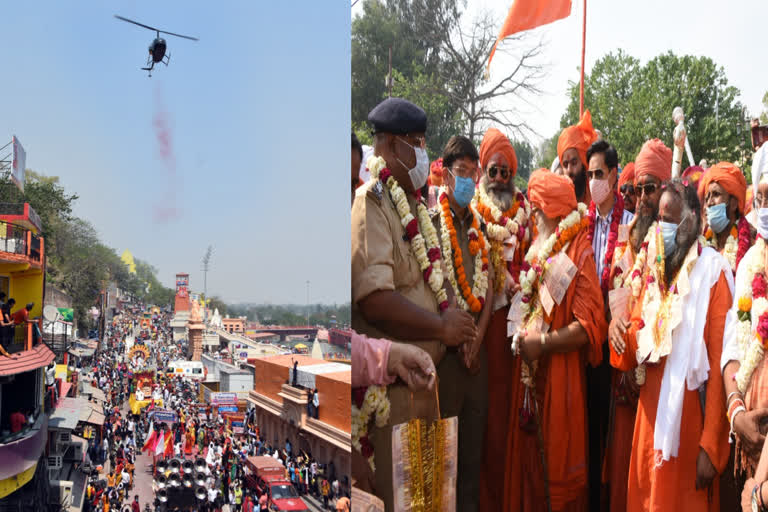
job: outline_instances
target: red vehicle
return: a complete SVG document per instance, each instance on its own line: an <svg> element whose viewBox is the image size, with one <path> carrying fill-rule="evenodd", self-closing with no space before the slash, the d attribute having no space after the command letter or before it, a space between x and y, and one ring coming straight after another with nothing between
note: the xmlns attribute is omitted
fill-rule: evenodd
<svg viewBox="0 0 768 512"><path fill-rule="evenodd" d="M260 496L266 492L269 510L286 511L309 512L308 507L299 496L292 484L286 477L286 469L278 460L268 456L251 456L246 459L246 485L255 491Z"/></svg>

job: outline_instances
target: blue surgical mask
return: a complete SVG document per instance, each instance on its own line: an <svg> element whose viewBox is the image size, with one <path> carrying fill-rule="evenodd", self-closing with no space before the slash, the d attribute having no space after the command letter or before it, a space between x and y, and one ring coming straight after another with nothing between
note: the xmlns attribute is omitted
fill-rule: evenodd
<svg viewBox="0 0 768 512"><path fill-rule="evenodd" d="M466 177L455 176L455 184L453 194L455 200L459 207L466 208L473 198L475 190L475 183L472 178Z"/></svg>
<svg viewBox="0 0 768 512"><path fill-rule="evenodd" d="M676 235L678 228L679 224L671 223L661 221L659 222L661 229L662 235L664 243L664 249L665 255L669 255L675 250L676 246Z"/></svg>
<svg viewBox="0 0 768 512"><path fill-rule="evenodd" d="M758 233L764 240L768 240L768 208L760 208L757 212L757 229Z"/></svg>
<svg viewBox="0 0 768 512"><path fill-rule="evenodd" d="M707 220L709 225L715 233L721 233L729 226L730 220L727 215L725 202L707 208Z"/></svg>

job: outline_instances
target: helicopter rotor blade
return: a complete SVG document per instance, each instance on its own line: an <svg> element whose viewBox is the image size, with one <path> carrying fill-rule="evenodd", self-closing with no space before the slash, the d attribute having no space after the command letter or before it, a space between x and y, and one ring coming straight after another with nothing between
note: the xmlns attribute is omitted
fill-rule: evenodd
<svg viewBox="0 0 768 512"><path fill-rule="evenodd" d="M157 32L161 33L166 34L178 37L196 41L199 41L199 39L195 37L187 36L179 34L169 32L161 30Z"/></svg>
<svg viewBox="0 0 768 512"><path fill-rule="evenodd" d="M123 17L115 14L115 18L133 24L137 25L144 28L149 29L156 32L159 32L159 30L153 27L149 26L143 24Z"/></svg>

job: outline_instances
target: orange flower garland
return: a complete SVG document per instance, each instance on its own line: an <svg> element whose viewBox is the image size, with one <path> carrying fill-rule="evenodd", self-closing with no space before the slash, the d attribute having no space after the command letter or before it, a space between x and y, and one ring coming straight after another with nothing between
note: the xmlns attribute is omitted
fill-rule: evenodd
<svg viewBox="0 0 768 512"><path fill-rule="evenodd" d="M487 286L488 262L487 246L479 225L478 219L471 207L467 206L472 214L472 222L469 231L469 252L476 259L474 282L474 290L469 287L464 269L462 251L459 245L447 195L442 193L439 199L442 211L442 218L450 240L454 268L457 282L455 283L451 280L456 292L460 291L470 311L478 314L483 308ZM480 260L476 257L480 254Z"/></svg>

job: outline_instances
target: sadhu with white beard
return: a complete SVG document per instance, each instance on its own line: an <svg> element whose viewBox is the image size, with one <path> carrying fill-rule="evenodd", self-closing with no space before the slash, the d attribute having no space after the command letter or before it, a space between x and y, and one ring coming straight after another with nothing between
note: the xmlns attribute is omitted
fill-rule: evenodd
<svg viewBox="0 0 768 512"><path fill-rule="evenodd" d="M683 511L720 510L718 474L724 470L729 456L722 375L719 366L726 313L731 301L733 286L732 272L726 260L713 249L700 244L701 210L695 187L675 178L664 186L660 201L658 222L650 227L631 274L634 305L629 328L620 344L611 344L611 365L625 372L644 362L646 369L645 383L641 386L636 416L628 482L627 511Z"/></svg>
<svg viewBox="0 0 768 512"><path fill-rule="evenodd" d="M518 163L514 149L508 138L499 129L491 128L485 134L479 150L479 162L482 169L482 175L471 206L482 216L489 245L489 258L494 277L493 284L493 309L483 342L487 354L488 406L484 446L479 506L479 510L491 510L503 502L504 455L501 448L505 445L508 429L510 394L509 375L514 362L507 339L507 316L509 309L509 300L518 286L520 267L530 241L530 206L527 200L514 184Z"/></svg>
<svg viewBox="0 0 768 512"><path fill-rule="evenodd" d="M586 364L598 365L602 358L602 347L607 331L603 300L588 232L589 222L585 205L577 206L573 185L568 178L540 168L530 176L528 192L538 233L525 257L520 274L520 294L513 298L511 328L514 332L512 350L518 354L505 382L511 387L505 471L503 508L494 507L501 510L540 511L550 502L552 510L587 510L587 451Z"/></svg>

